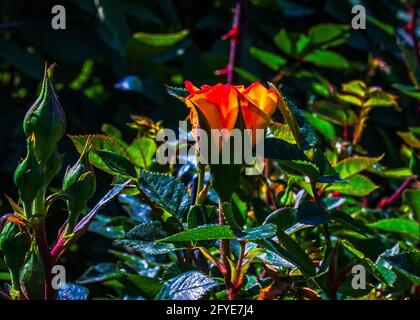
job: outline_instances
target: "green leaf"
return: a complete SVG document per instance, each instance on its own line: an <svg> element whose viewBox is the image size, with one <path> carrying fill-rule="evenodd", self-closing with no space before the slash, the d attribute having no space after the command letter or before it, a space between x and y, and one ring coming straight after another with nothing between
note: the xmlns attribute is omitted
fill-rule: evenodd
<svg viewBox="0 0 420 320"><path fill-rule="evenodd" d="M287 33L288 32L284 29L283 29L279 31L274 38L274 42L277 46L280 49L285 53L288 55L292 56L293 44Z"/></svg>
<svg viewBox="0 0 420 320"><path fill-rule="evenodd" d="M338 99L347 103L355 105L359 107L362 107L362 100L358 97L348 94L338 94L336 95Z"/></svg>
<svg viewBox="0 0 420 320"><path fill-rule="evenodd" d="M368 22L376 27L381 30L388 34L389 36L394 37L395 35L395 29L392 25L388 24L385 23L373 16L368 14L367 17Z"/></svg>
<svg viewBox="0 0 420 320"><path fill-rule="evenodd" d="M350 65L346 58L339 54L335 52L326 50L315 50L306 55L303 59L304 61L312 63L320 67L336 68L339 69L348 68Z"/></svg>
<svg viewBox="0 0 420 320"><path fill-rule="evenodd" d="M343 180L341 176L339 174L332 166L330 162L321 150L320 148L317 148L313 157L313 161L319 170L321 176L316 180L319 182L328 183L340 181L342 182Z"/></svg>
<svg viewBox="0 0 420 320"><path fill-rule="evenodd" d="M274 138L266 138L264 141L264 158L271 159L279 161L287 161L298 160L309 161L305 154L300 150L299 150L297 146L282 140Z"/></svg>
<svg viewBox="0 0 420 320"><path fill-rule="evenodd" d="M303 224L310 225L317 225L327 223L330 221L325 211L315 202L306 199L301 202L298 208L297 216L298 218L298 222Z"/></svg>
<svg viewBox="0 0 420 320"><path fill-rule="evenodd" d="M156 296L156 300L196 300L203 299L209 295L214 289L222 284L208 276L201 273L200 272L190 271L176 277L172 279L165 283L158 295Z"/></svg>
<svg viewBox="0 0 420 320"><path fill-rule="evenodd" d="M319 169L312 163L308 161L300 160L293 160L291 161L282 161L281 165L294 170L305 176L309 177L312 180L317 180L320 175Z"/></svg>
<svg viewBox="0 0 420 320"><path fill-rule="evenodd" d="M363 81L359 80L354 80L347 83L343 84L342 85L342 91L348 93L355 95L359 97L364 98L365 97L366 85Z"/></svg>
<svg viewBox="0 0 420 320"><path fill-rule="evenodd" d="M142 170L139 180L139 187L141 192L142 192L160 207L180 219L186 215L190 207L190 196L185 187L180 181L173 177L164 174L148 172Z"/></svg>
<svg viewBox="0 0 420 320"><path fill-rule="evenodd" d="M163 239L159 240L159 242L173 242L196 241L212 240L225 239L236 239L236 237L232 230L228 226L212 225L204 225L198 227L181 232L170 236Z"/></svg>
<svg viewBox="0 0 420 320"><path fill-rule="evenodd" d="M403 193L403 200L412 210L419 223L420 221L420 189L417 189L413 190L405 190Z"/></svg>
<svg viewBox="0 0 420 320"><path fill-rule="evenodd" d="M324 190L329 191L337 191L341 193L346 195L361 196L366 196L378 188L370 179L362 175L354 175L347 179L347 182L338 182L333 184L329 186Z"/></svg>
<svg viewBox="0 0 420 320"><path fill-rule="evenodd" d="M291 256L293 256L299 267L302 271L310 276L315 276L316 272L315 266L311 259L295 240L294 240L283 231L277 230L277 237L280 243Z"/></svg>
<svg viewBox="0 0 420 320"><path fill-rule="evenodd" d="M105 164L113 173L118 175L130 177L136 179L137 177L137 172L135 168L131 162L126 158L118 154L111 151L95 150L95 152L99 157Z"/></svg>
<svg viewBox="0 0 420 320"><path fill-rule="evenodd" d="M299 57L305 50L308 46L309 42L309 38L304 34L285 31L287 30L282 29L276 35L273 40L277 47L281 50L286 54L293 57Z"/></svg>
<svg viewBox="0 0 420 320"><path fill-rule="evenodd" d="M241 230L240 226L238 224L237 220L235 216L234 211L230 202L224 202L223 201L222 206L224 217L228 225L234 232L237 232Z"/></svg>
<svg viewBox="0 0 420 320"><path fill-rule="evenodd" d="M403 132L397 131L397 134L403 139L405 143L414 148L420 148L420 139L415 133L410 130L411 131L405 132Z"/></svg>
<svg viewBox="0 0 420 320"><path fill-rule="evenodd" d="M287 61L286 59L278 55L255 47L251 47L250 50L250 54L257 60L270 68L275 71L280 71L281 67L285 65Z"/></svg>
<svg viewBox="0 0 420 320"><path fill-rule="evenodd" d="M296 224L298 220L298 212L296 208L280 208L269 215L264 222L264 224L271 223L276 225L278 229L284 231Z"/></svg>
<svg viewBox="0 0 420 320"><path fill-rule="evenodd" d="M167 34L153 34L141 32L134 33L133 36L135 40L152 47L167 47L172 46L185 38L189 34L188 30L184 30L179 32Z"/></svg>
<svg viewBox="0 0 420 320"><path fill-rule="evenodd" d="M347 158L343 160L339 161L335 167L335 169L340 175L344 179L346 179L369 168L382 159L384 155L375 158L371 157L358 157L360 156L355 157Z"/></svg>
<svg viewBox="0 0 420 320"><path fill-rule="evenodd" d="M143 223L136 226L125 234L123 238L130 240L134 240L149 241L149 242L161 239L167 235L159 221L152 221Z"/></svg>
<svg viewBox="0 0 420 320"><path fill-rule="evenodd" d="M307 120L305 118L303 114L296 105L281 95L280 99L279 108L281 112L283 117L291 130L295 139L297 146L305 150L309 149L313 147L317 144L318 140L314 130Z"/></svg>
<svg viewBox="0 0 420 320"><path fill-rule="evenodd" d="M397 97L388 93L385 92L379 89L374 89L369 93L369 97L367 101L364 103L364 107L382 107L393 106L397 106Z"/></svg>
<svg viewBox="0 0 420 320"><path fill-rule="evenodd" d="M152 299L159 293L163 285L163 283L158 279L153 278L142 275L130 274L124 273L120 278L119 276L118 281L122 283L125 289L126 289L134 294L147 297L147 298Z"/></svg>
<svg viewBox="0 0 420 320"><path fill-rule="evenodd" d="M359 221L354 219L348 214L344 212L337 210L333 210L330 214L331 219L338 222L360 234L366 236L369 230L363 223Z"/></svg>
<svg viewBox="0 0 420 320"><path fill-rule="evenodd" d="M349 26L329 23L324 23L326 24L321 24L311 27L308 32L309 38L312 44L325 48L339 45L347 41L349 37Z"/></svg>
<svg viewBox="0 0 420 320"><path fill-rule="evenodd" d="M89 291L86 287L72 283L67 282L61 287L57 290L56 300L69 300L73 301L88 300L89 292Z"/></svg>
<svg viewBox="0 0 420 320"><path fill-rule="evenodd" d="M335 127L331 123L326 120L325 120L320 117L315 113L309 113L305 112L304 115L306 119L319 133L323 135L329 140L331 140L335 138L336 134Z"/></svg>
<svg viewBox="0 0 420 320"><path fill-rule="evenodd" d="M134 140L132 144L128 147L127 152L130 159L136 166L144 169L148 169L152 163L154 157L156 152L157 148L155 140L147 137L141 137L143 138L138 138Z"/></svg>
<svg viewBox="0 0 420 320"><path fill-rule="evenodd" d="M376 278L390 286L394 286L393 285L396 279L395 273L380 264L376 264L371 260L365 256L362 252L355 248L350 242L346 240L342 240L341 242L346 249L355 257L359 260L361 264L367 268Z"/></svg>
<svg viewBox="0 0 420 320"><path fill-rule="evenodd" d="M191 229L199 226L202 225L215 223L217 219L216 218L216 210L214 206L197 205L193 205L195 206L192 206L188 213L187 219L188 229Z"/></svg>
<svg viewBox="0 0 420 320"><path fill-rule="evenodd" d="M367 225L370 227L391 232L407 233L411 233L415 235L420 235L420 231L418 223L412 220L400 218L390 218L388 219L383 219Z"/></svg>
<svg viewBox="0 0 420 320"><path fill-rule="evenodd" d="M238 240L243 240L252 241L270 238L274 237L276 234L277 229L276 225L269 223L254 228L248 229L242 232L238 235Z"/></svg>
<svg viewBox="0 0 420 320"><path fill-rule="evenodd" d="M168 94L179 99L179 100L184 101L185 99L189 94L188 90L182 87L178 87L168 86L167 84L166 89L168 93Z"/></svg>
<svg viewBox="0 0 420 320"><path fill-rule="evenodd" d="M414 283L418 285L420 284L420 252L408 252L390 256L384 256L383 259L387 261L393 268L410 280Z"/></svg>
<svg viewBox="0 0 420 320"><path fill-rule="evenodd" d="M127 246L142 254L149 255L158 255L170 253L174 252L176 249L173 244L152 242L137 240L121 239L116 241L117 244Z"/></svg>
<svg viewBox="0 0 420 320"><path fill-rule="evenodd" d="M420 100L420 91L419 89L412 86L400 84L393 84L392 87L393 87L401 92L406 95L417 100Z"/></svg>
<svg viewBox="0 0 420 320"><path fill-rule="evenodd" d="M98 150L104 150L113 152L121 156L126 157L125 146L115 139L109 136L103 135L90 135L93 149ZM106 172L113 175L115 174L104 162L95 152L90 152L89 157L90 163L97 168ZM77 150L80 154L83 152L86 142L89 137L89 135L80 136L70 135L70 138L75 146Z"/></svg>
<svg viewBox="0 0 420 320"><path fill-rule="evenodd" d="M305 259L304 256L306 254L294 240L287 236L280 235L280 237L283 241L282 245L285 244L285 247L280 246L280 245L273 241L268 239L262 240L260 245L265 248L264 252L258 256L265 263L273 266L280 267L292 268L296 267L300 269L304 275L310 277L314 275L314 268L313 263L309 264L310 259Z"/></svg>
<svg viewBox="0 0 420 320"><path fill-rule="evenodd" d="M351 126L353 124L351 120L347 115L345 111L339 106L335 104L333 104L327 101L322 100L317 102L313 104L312 103L312 107L316 112L319 116L335 124L343 125L341 124L347 123Z"/></svg>
<svg viewBox="0 0 420 320"><path fill-rule="evenodd" d="M376 166L368 169L369 172L372 172L380 176L388 178L397 179L405 179L413 176L413 175L410 169L406 167L400 168L386 169L379 167L381 166Z"/></svg>
<svg viewBox="0 0 420 320"><path fill-rule="evenodd" d="M272 138L276 138L284 141L291 144L296 144L296 142L292 132L287 124L278 123L273 121L272 120L269 124L268 128L268 132L266 136Z"/></svg>
<svg viewBox="0 0 420 320"><path fill-rule="evenodd" d="M122 131L108 123L104 123L101 128L101 131L105 133L107 135L118 140L121 144L125 144L124 143L122 140Z"/></svg>

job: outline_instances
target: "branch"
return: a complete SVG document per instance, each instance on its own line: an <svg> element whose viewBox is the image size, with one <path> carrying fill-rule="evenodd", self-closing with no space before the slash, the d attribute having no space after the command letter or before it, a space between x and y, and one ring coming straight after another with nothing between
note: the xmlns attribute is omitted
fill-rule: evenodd
<svg viewBox="0 0 420 320"><path fill-rule="evenodd" d="M414 3L413 7L409 8L410 20L407 26L408 31L413 42L413 49L414 53L417 63L420 63L419 40L416 33L416 22L418 17L418 13L420 6L420 1L418 0Z"/></svg>
<svg viewBox="0 0 420 320"><path fill-rule="evenodd" d="M414 179L415 178L408 178L404 180L404 181L398 189L388 198L384 201L379 204L378 206L379 208L383 208L389 205L395 201L410 184Z"/></svg>
<svg viewBox="0 0 420 320"><path fill-rule="evenodd" d="M217 70L215 72L216 75L222 75L226 74L227 78L227 83L231 84L235 82L234 66L239 64L240 55L242 42L243 26L243 22L244 12L246 0L241 0L237 2L234 8L234 14L232 27L230 31L221 37L223 40L230 39L230 47L229 60L228 64L225 69Z"/></svg>

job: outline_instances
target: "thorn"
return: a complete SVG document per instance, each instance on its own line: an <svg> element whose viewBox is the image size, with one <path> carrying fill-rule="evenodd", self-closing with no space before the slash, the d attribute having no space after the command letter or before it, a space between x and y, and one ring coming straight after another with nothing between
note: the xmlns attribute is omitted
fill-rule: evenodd
<svg viewBox="0 0 420 320"><path fill-rule="evenodd" d="M238 34L238 28L239 27L235 26L233 27L225 34L221 37L223 41L224 40L231 39L236 39Z"/></svg>
<svg viewBox="0 0 420 320"><path fill-rule="evenodd" d="M225 68L217 70L214 71L215 75L226 75L228 73L229 69L228 67Z"/></svg>

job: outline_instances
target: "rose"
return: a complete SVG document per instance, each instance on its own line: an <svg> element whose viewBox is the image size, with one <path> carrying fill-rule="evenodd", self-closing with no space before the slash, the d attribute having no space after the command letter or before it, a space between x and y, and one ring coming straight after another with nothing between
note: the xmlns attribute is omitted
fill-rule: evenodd
<svg viewBox="0 0 420 320"><path fill-rule="evenodd" d="M238 124L238 117L241 115L246 129L252 129L253 144L256 144L256 130L261 129L265 130L267 126L271 116L274 112L279 102L279 93L273 88L268 89L258 82L252 84L246 88L243 86L236 86L229 84L217 84L213 86L205 85L200 88L195 87L191 82L186 81L185 86L189 93L186 99L186 104L190 109L190 118L193 128L199 127L209 132L212 129L227 129L230 133Z"/></svg>
<svg viewBox="0 0 420 320"><path fill-rule="evenodd" d="M279 102L279 92L273 88L268 89L258 82L246 87L220 83L213 86L205 85L199 89L187 81L185 85L189 94L184 101L190 109L190 119L193 129L203 129L211 139L211 143L218 141L218 162L213 164L214 149L209 150L207 141L207 150L202 150L201 131L195 131L198 139L200 157L204 153L213 152L211 156L212 163L211 168L213 187L223 201L228 201L237 185L245 152L239 153L229 144L230 149L224 150L227 140L223 133L218 133L217 139L212 130L222 130L228 133L227 139L233 130L240 130L241 138L245 138L249 130L253 139L243 139L243 148L250 148L263 141L258 140L264 135L257 135L257 130L265 130ZM223 148L223 158L226 151L230 156L228 161L220 163L220 152ZM236 160L232 162L232 154ZM222 141L220 145L220 136Z"/></svg>

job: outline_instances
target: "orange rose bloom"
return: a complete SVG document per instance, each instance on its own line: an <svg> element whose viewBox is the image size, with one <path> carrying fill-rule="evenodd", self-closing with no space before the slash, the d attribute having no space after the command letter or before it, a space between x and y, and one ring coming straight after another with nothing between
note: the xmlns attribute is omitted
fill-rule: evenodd
<svg viewBox="0 0 420 320"><path fill-rule="evenodd" d="M191 82L187 81L185 83L186 88L190 94L186 99L186 103L190 110L190 121L195 129L198 123L198 112L200 112L206 123L200 125L201 128L209 130L214 129L226 129L230 131L235 128L239 113L240 111L247 129L252 129L253 139L253 143L255 143L256 129L266 129L271 116L274 112L279 102L279 94L274 88L267 89L258 82L252 84L246 88L243 86L236 86L228 84L217 84L213 86L204 85L200 89L196 87Z"/></svg>

